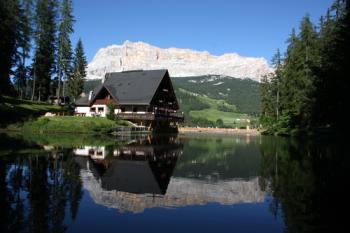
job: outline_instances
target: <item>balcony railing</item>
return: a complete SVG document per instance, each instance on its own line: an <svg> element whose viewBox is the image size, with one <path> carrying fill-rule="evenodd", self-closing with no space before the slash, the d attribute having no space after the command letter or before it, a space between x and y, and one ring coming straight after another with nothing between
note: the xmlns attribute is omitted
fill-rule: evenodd
<svg viewBox="0 0 350 233"><path fill-rule="evenodd" d="M150 112L140 113L136 113L132 112L134 113L118 113L117 116L118 117L121 119L128 120L153 120L155 119L155 115L154 114Z"/></svg>
<svg viewBox="0 0 350 233"><path fill-rule="evenodd" d="M151 121L156 120L171 120L182 121L184 120L183 113L181 112L172 112L162 111L158 111L156 112L145 112L141 113L133 112L128 113L124 112L122 113L118 113L117 115L120 119L129 120L147 120Z"/></svg>

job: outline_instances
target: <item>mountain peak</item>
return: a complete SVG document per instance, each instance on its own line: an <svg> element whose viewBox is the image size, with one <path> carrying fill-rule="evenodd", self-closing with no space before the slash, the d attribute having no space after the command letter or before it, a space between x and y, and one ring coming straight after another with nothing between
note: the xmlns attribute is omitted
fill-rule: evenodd
<svg viewBox="0 0 350 233"><path fill-rule="evenodd" d="M207 51L198 51L190 49L172 48L163 49L141 41L133 42L127 40L121 45L113 45L102 48L98 51L93 60L89 64L87 70L87 79L99 79L103 77L106 72L118 72L127 70L144 69L168 69L171 77L183 77L207 75L219 75L240 78L248 78L259 81L262 76L272 71L265 58L243 57L236 53L229 53L218 56L212 55Z"/></svg>

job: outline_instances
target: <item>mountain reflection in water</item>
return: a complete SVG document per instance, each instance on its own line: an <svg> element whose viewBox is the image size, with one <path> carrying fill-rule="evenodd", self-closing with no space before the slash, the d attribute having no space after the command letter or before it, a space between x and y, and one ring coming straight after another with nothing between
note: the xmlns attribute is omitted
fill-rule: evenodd
<svg viewBox="0 0 350 233"><path fill-rule="evenodd" d="M183 154L183 145L179 139L175 138L170 138L167 140L158 141L156 137L148 140L140 140L134 143L127 145L118 147L92 146L86 146L74 149L73 152L76 155L74 161L79 164L84 188L89 191L90 195L96 203L112 208L116 208L120 212L143 212L146 208L161 207L177 207L191 205L202 205L210 203L218 203L226 205L230 205L238 203L255 203L264 201L265 192L261 190L259 186L258 177L252 177L244 179L240 177L211 181L196 178L184 177L171 177L178 159Z"/></svg>

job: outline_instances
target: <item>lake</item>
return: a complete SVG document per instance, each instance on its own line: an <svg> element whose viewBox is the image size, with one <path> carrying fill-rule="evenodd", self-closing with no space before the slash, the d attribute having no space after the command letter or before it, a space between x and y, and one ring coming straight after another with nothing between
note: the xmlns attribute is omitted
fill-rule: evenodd
<svg viewBox="0 0 350 233"><path fill-rule="evenodd" d="M170 135L146 135L120 138L102 137L94 137L83 135L36 135L0 134L0 232L176 232L344 232L348 217L341 211L347 211L346 205L348 198L346 174L349 170L349 157L345 149L346 143L335 139L301 140L261 136Z"/></svg>

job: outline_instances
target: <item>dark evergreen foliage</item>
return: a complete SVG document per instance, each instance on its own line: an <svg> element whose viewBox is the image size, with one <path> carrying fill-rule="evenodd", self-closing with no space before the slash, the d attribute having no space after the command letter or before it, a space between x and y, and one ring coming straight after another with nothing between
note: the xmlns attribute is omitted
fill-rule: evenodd
<svg viewBox="0 0 350 233"><path fill-rule="evenodd" d="M70 37L70 34L74 32L73 23L75 22L73 14L72 1L70 0L63 0L62 5L60 8L60 23L58 29L59 33L58 34L58 53L57 66L58 84L57 95L60 96L62 91L66 90L61 85L61 81L62 73L64 76L64 80L67 81L72 72L72 64L71 66L72 58L72 49Z"/></svg>
<svg viewBox="0 0 350 233"><path fill-rule="evenodd" d="M0 95L8 94L13 95L14 91L12 84L10 80L10 76L12 75L12 68L15 64L16 58L17 53L16 52L18 42L19 32L19 14L20 8L18 0L1 0L0 3Z"/></svg>
<svg viewBox="0 0 350 233"><path fill-rule="evenodd" d="M18 55L16 60L16 68L14 76L15 86L16 84L16 90L18 95L21 99L26 97L27 93L27 85L29 77L29 71L30 69L25 60L29 58L29 53L31 49L31 43L33 31L33 0L20 0L19 19L19 34L17 38L18 43L17 47L17 51Z"/></svg>
<svg viewBox="0 0 350 233"><path fill-rule="evenodd" d="M271 77L263 79L261 85L262 95L261 99L263 114L261 120L270 131L274 133L312 132L316 130L323 129L334 131L340 131L346 123L344 111L346 108L346 94L349 89L349 81L348 83L349 72L346 64L349 54L349 1L341 0L336 0L327 12L325 17L321 17L320 22L319 29L316 30L308 15L303 18L301 22L299 35L293 30L290 37L287 42L288 46L283 63L275 64L275 70ZM280 103L276 106L276 78L273 77L278 77ZM272 111L274 105L276 111ZM280 113L280 117L276 116Z"/></svg>
<svg viewBox="0 0 350 233"><path fill-rule="evenodd" d="M83 44L81 39L80 38L75 49L74 59L73 64L73 74L69 77L68 82L68 88L69 94L72 98L73 99L82 93L84 86L84 79L86 76L86 72L87 62L83 47Z"/></svg>
<svg viewBox="0 0 350 233"><path fill-rule="evenodd" d="M35 87L33 84L33 95L37 97L38 100L47 100L50 94L51 77L54 72L55 64L56 38L56 29L57 8L56 1L52 0L38 0L36 7L36 14L35 21L36 25L35 38L35 53L33 61L34 71Z"/></svg>

